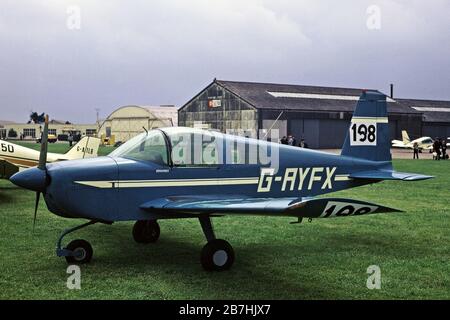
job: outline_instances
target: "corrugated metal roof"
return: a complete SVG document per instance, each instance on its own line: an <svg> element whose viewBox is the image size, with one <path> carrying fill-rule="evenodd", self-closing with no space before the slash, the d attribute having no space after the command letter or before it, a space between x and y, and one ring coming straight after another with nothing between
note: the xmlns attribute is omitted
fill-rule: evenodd
<svg viewBox="0 0 450 320"><path fill-rule="evenodd" d="M412 108L417 108L417 110L423 113L423 122L450 122L450 101L436 100L431 100L409 99L397 99L397 101Z"/></svg>
<svg viewBox="0 0 450 320"><path fill-rule="evenodd" d="M356 101L354 97L359 97L364 89L314 86L280 84L266 83L243 82L219 80L215 80L216 83L232 92L252 105L256 108L265 109L323 111L342 111L353 112L354 110ZM395 113L420 114L421 112L415 110L406 105L388 99L388 112Z"/></svg>

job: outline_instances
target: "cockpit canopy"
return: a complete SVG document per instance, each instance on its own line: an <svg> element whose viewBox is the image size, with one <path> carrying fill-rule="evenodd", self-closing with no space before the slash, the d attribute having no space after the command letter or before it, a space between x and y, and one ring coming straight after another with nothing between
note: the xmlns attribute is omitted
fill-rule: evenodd
<svg viewBox="0 0 450 320"><path fill-rule="evenodd" d="M168 151L164 135L161 130L154 130L140 134L123 144L111 153L110 156L115 157L121 157L134 160L150 161L159 165L168 165Z"/></svg>
<svg viewBox="0 0 450 320"><path fill-rule="evenodd" d="M165 128L153 130L138 135L122 145L109 155L113 157L121 157L141 161L148 161L163 166L216 166L224 163L239 164L267 164L267 156L274 154L273 149L278 148L278 144L272 144L258 140L222 134L223 133L192 128L178 127ZM267 151L269 148L269 152L265 154L260 151Z"/></svg>

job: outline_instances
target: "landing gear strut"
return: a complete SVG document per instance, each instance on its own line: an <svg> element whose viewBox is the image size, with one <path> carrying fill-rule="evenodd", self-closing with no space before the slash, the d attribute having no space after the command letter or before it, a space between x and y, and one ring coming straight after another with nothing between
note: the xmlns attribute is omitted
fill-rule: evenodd
<svg viewBox="0 0 450 320"><path fill-rule="evenodd" d="M216 239L212 225L210 217L206 216L199 218L202 229L208 242L203 248L201 252L201 263L204 269L208 271L221 271L230 269L234 262L235 256L234 251L232 247L227 241L220 239Z"/></svg>
<svg viewBox="0 0 450 320"><path fill-rule="evenodd" d="M97 223L97 221L90 221L86 223L66 230L60 235L57 244L56 253L58 257L64 256L68 264L83 264L88 263L92 260L93 252L92 246L85 240L79 239L71 241L66 247L62 248L62 239L68 234L93 224Z"/></svg>

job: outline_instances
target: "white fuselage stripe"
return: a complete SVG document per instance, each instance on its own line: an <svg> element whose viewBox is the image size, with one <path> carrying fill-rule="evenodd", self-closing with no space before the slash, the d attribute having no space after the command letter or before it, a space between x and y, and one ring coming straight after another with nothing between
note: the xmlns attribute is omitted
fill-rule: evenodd
<svg viewBox="0 0 450 320"><path fill-rule="evenodd" d="M379 123L388 123L388 118L386 117L357 117L353 116L351 120L352 123L363 123L367 121Z"/></svg>
<svg viewBox="0 0 450 320"><path fill-rule="evenodd" d="M334 179L336 181L347 181L352 179L348 177L350 176L349 175L345 175L346 174L342 175L336 175Z"/></svg>
<svg viewBox="0 0 450 320"><path fill-rule="evenodd" d="M251 178L224 178L202 179L184 179L162 180L132 180L110 181L75 181L75 183L99 188L130 188L153 187L163 187L196 186L211 186L234 185L247 185L258 184L259 178L249 177Z"/></svg>

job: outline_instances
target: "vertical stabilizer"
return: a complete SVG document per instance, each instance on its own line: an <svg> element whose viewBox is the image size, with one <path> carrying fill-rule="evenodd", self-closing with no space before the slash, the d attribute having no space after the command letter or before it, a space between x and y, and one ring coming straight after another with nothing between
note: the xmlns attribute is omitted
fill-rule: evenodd
<svg viewBox="0 0 450 320"><path fill-rule="evenodd" d="M364 91L360 97L353 115L342 150L342 155L352 157L375 161L391 161L389 128L387 110L386 96L378 91Z"/></svg>

